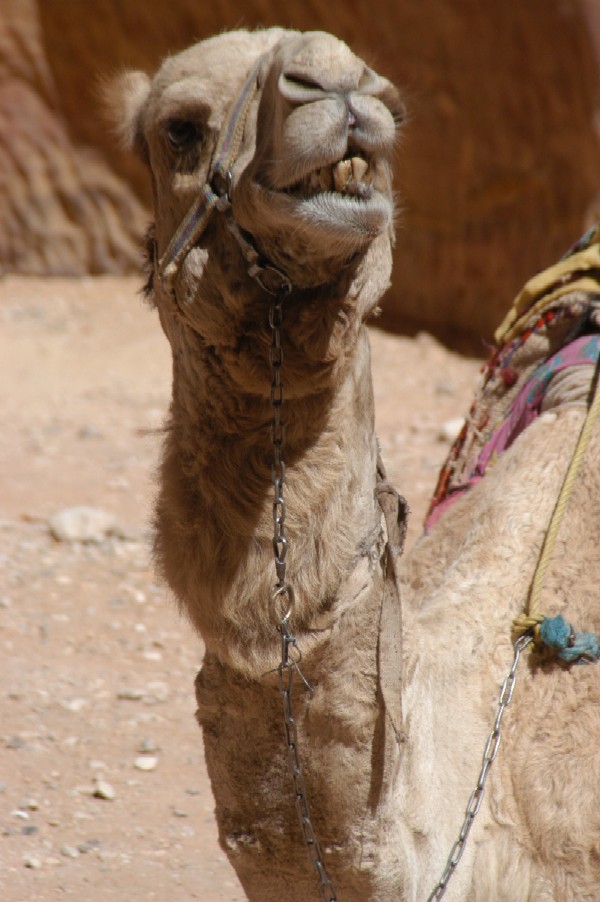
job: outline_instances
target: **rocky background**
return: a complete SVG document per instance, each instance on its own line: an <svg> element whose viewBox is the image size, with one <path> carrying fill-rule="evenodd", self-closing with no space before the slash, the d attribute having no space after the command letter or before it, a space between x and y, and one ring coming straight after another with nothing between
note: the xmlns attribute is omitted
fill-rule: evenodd
<svg viewBox="0 0 600 902"><path fill-rule="evenodd" d="M595 0L511 0L483 3L479 0L382 0L376 5L354 2L225 0L215 5L186 0L157 3L141 0L2 0L0 15L0 271L40 275L124 274L139 269L139 243L148 215L148 184L142 166L118 149L101 118L97 99L99 79L126 66L153 71L163 56L224 28L280 24L301 29L326 29L339 35L368 61L403 87L411 116L398 152L397 183L401 204L394 286L385 308L383 325L406 332L423 327L447 340L481 349L524 279L562 253L596 215L600 181L598 122L600 74L600 4Z"/></svg>

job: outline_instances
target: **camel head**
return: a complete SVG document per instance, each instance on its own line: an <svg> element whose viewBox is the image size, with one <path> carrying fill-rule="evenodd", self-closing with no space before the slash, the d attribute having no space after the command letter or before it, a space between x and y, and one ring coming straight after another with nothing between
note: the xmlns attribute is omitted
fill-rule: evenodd
<svg viewBox="0 0 600 902"><path fill-rule="evenodd" d="M211 165L223 130L231 121L231 113L250 78L258 87L244 115L241 145L228 165L231 176L212 180L215 191L229 194L231 203L226 216L217 211L183 260L176 287L177 299L197 291L211 257L219 259L218 281L239 280L245 261L234 236L222 226L229 216L266 261L282 270L297 289L334 282L347 267L360 262L375 243L381 284L372 294L381 295L389 279L394 204L391 187L391 159L402 108L395 88L357 58L343 42L326 33L301 33L272 29L257 32L231 32L206 40L165 61L152 80L141 73L129 73L120 80L120 128L127 142L143 156L150 167L154 193L157 259L161 259L198 194L211 178Z"/></svg>

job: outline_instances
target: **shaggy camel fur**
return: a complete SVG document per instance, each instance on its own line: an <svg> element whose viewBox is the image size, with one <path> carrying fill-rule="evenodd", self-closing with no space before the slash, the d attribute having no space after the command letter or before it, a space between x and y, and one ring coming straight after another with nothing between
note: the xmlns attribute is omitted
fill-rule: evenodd
<svg viewBox="0 0 600 902"><path fill-rule="evenodd" d="M498 690L512 659L509 622L521 609L542 535L581 417L580 407L547 412L505 453L485 481L459 500L406 559L402 572L404 614L403 661L399 649L399 610L387 590L396 554L392 496L379 477L365 319L377 305L390 277L393 205L389 170L400 106L395 90L331 35L270 31L221 35L167 60L152 81L136 72L121 79L123 135L149 162L154 188L156 227L150 239L152 293L173 352L173 393L156 516L158 561L182 608L205 639L206 655L197 683L198 704L221 841L250 900L304 902L319 895L298 825L285 748L277 673L280 641L270 596L274 581L269 296L250 275L231 220L264 256L287 275L294 287L282 305L288 573L297 597L290 624L302 653L302 669L315 688L311 698L297 679L293 702L312 817L328 871L342 902L424 900L441 872L478 774L485 741L493 723ZM597 900L600 883L599 731L597 670L523 666L516 699L507 715L503 747L467 849L446 896L447 900ZM547 585L554 609L568 602L571 613L589 626L598 578L594 552L598 523L599 476L590 463L599 451L595 438ZM225 117L256 65L258 92L250 102L241 147L232 165L230 210L216 209L166 279L170 242L205 182Z"/></svg>

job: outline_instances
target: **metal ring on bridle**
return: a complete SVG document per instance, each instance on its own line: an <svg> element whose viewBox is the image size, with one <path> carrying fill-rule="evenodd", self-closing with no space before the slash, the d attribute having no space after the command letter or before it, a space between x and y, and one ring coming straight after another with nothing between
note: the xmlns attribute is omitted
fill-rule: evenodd
<svg viewBox="0 0 600 902"><path fill-rule="evenodd" d="M295 604L295 597L293 587L286 583L280 586L276 584L271 591L270 602L278 623L281 624L286 624L293 611ZM277 610L277 603L282 596L287 596L288 604L287 609L283 615Z"/></svg>

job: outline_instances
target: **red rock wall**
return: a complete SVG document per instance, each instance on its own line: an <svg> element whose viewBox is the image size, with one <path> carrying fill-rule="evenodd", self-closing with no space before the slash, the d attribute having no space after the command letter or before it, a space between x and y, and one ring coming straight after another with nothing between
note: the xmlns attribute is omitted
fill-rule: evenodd
<svg viewBox="0 0 600 902"><path fill-rule="evenodd" d="M137 243L144 226L148 187L142 166L117 149L98 112L97 79L124 66L154 70L162 57L225 27L279 24L303 29L320 28L337 33L372 64L403 87L411 116L398 154L397 181L403 212L399 222L394 286L385 303L384 324L394 328L426 328L446 337L488 338L514 293L535 270L554 260L595 216L596 198L600 193L600 158L597 127L600 74L600 4L595 0L506 0L488 4L477 0L381 0L377 5L293 0L280 7L271 0L225 0L213 5L187 0L153 3L142 0L4 0L0 13L0 185L8 201L0 207L0 266L13 271L35 273L129 271L137 265Z"/></svg>

